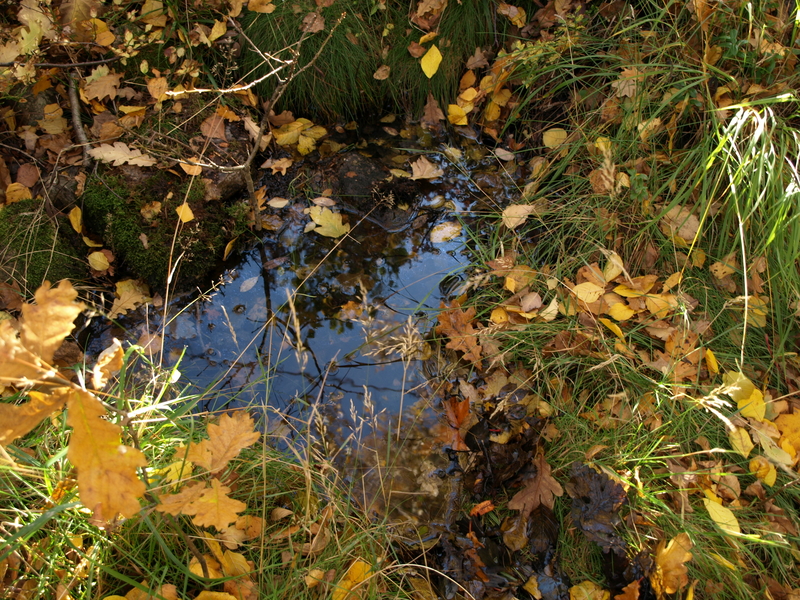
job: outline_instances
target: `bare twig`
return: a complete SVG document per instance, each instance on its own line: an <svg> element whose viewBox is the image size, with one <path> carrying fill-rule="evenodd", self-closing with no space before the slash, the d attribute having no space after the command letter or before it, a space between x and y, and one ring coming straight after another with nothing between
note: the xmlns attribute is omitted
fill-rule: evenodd
<svg viewBox="0 0 800 600"><path fill-rule="evenodd" d="M79 77L79 73L75 72L71 75L69 90L68 90L73 127L75 135L83 149L83 166L91 166L91 157L89 153L89 142L85 132L81 123L80 108L77 91L77 81Z"/></svg>

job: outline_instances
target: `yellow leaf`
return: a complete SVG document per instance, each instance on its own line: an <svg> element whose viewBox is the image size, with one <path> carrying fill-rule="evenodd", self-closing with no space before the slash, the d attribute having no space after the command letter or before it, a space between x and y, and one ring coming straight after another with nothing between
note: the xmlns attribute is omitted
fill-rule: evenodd
<svg viewBox="0 0 800 600"><path fill-rule="evenodd" d="M761 481L770 487L774 486L777 476L777 472L773 464L765 458L761 456L757 456L752 459L749 464L749 470Z"/></svg>
<svg viewBox="0 0 800 600"><path fill-rule="evenodd" d="M45 282L35 293L35 304L23 304L22 309L20 340L23 346L46 363L50 364L53 359L53 355L64 339L74 328L73 321L84 310L85 306L82 302L76 302L77 292L68 280L62 280L56 288L51 288L49 282Z"/></svg>
<svg viewBox="0 0 800 600"><path fill-rule="evenodd" d="M655 569L650 578L651 584L659 598L663 598L664 594L672 594L686 586L689 580L688 575L688 570L685 563L692 559L691 549L693 545L687 533L680 533L667 544L664 539L659 542L654 558Z"/></svg>
<svg viewBox="0 0 800 600"><path fill-rule="evenodd" d="M95 242L86 236L82 236L83 242L89 247L101 247L104 245L101 243Z"/></svg>
<svg viewBox="0 0 800 600"><path fill-rule="evenodd" d="M231 490L216 478L212 478L210 488L202 481L185 487L181 492L164 497L156 509L173 515L182 514L193 516L192 522L199 527L213 526L220 531L238 519L238 514L246 509L246 504L231 498L227 495Z"/></svg>
<svg viewBox="0 0 800 600"><path fill-rule="evenodd" d="M184 202L184 203L175 209L175 210L178 215L180 220L184 223L188 223L194 219L194 215L188 203Z"/></svg>
<svg viewBox="0 0 800 600"><path fill-rule="evenodd" d="M140 510L139 499L145 492L145 485L138 477L137 469L146 465L145 457L139 450L121 444L121 428L108 420L106 410L98 399L88 391L71 389L68 394L67 407L67 424L73 429L67 454L68 458L78 471L78 486L80 498L85 507L93 511L95 520L101 522L111 521L119 515L128 518L135 516Z"/></svg>
<svg viewBox="0 0 800 600"><path fill-rule="evenodd" d="M543 319L544 321L549 322L553 321L557 317L558 311L558 302L557 298L553 298L547 307L539 311L539 317Z"/></svg>
<svg viewBox="0 0 800 600"><path fill-rule="evenodd" d="M448 107L448 119L451 124L459 126L460 125L468 125L468 120L467 115L463 108L455 104L449 104Z"/></svg>
<svg viewBox="0 0 800 600"><path fill-rule="evenodd" d="M610 592L602 588L590 580L585 581L572 587L569 590L570 600L610 600Z"/></svg>
<svg viewBox="0 0 800 600"><path fill-rule="evenodd" d="M740 535L742 531L734 514L731 510L704 497L703 502L711 518L719 527L723 531L732 535Z"/></svg>
<svg viewBox="0 0 800 600"><path fill-rule="evenodd" d="M96 271L105 271L111 266L106 256L103 252L98 251L91 253L88 257L88 261L91 268Z"/></svg>
<svg viewBox="0 0 800 600"><path fill-rule="evenodd" d="M291 145L297 143L303 130L307 129L312 126L312 123L306 119L302 119L302 118L282 126L273 132L277 144L282 146Z"/></svg>
<svg viewBox="0 0 800 600"><path fill-rule="evenodd" d="M598 320L603 324L617 336L620 340L624 341L624 335L620 327L610 320L605 318L599 318Z"/></svg>
<svg viewBox="0 0 800 600"><path fill-rule="evenodd" d="M734 430L729 432L729 440L733 449L746 459L754 447L754 445L747 430L741 427L736 427Z"/></svg>
<svg viewBox="0 0 800 600"><path fill-rule="evenodd" d="M223 261L227 260L228 257L232 251L238 238L238 237L234 238L227 243L223 254Z"/></svg>
<svg viewBox="0 0 800 600"><path fill-rule="evenodd" d="M691 261L693 266L698 268L702 268L705 263L706 259L706 253L702 248L698 248L693 251L691 258Z"/></svg>
<svg viewBox="0 0 800 600"><path fill-rule="evenodd" d="M108 317L113 319L116 316L125 314L128 310L132 310L140 304L150 302L149 289L146 284L137 280L126 279L116 283L115 299L111 309L109 312Z"/></svg>
<svg viewBox="0 0 800 600"><path fill-rule="evenodd" d="M496 324L500 324L507 323L509 319L508 314L504 308L500 307L497 307L492 310L490 318L491 321Z"/></svg>
<svg viewBox="0 0 800 600"><path fill-rule="evenodd" d="M706 348L705 354L705 358L706 364L710 374L719 374L719 368L717 360L712 350Z"/></svg>
<svg viewBox="0 0 800 600"><path fill-rule="evenodd" d="M792 414L780 414L775 420L775 424L783 436L782 440L792 447L795 451L800 450L800 413L796 412ZM782 442L781 446L788 451ZM788 454L794 454L790 452Z"/></svg>
<svg viewBox="0 0 800 600"><path fill-rule="evenodd" d="M723 382L727 388L726 392L731 398L737 402L737 406L742 416L755 419L761 421L765 418L766 408L762 392L741 372L727 372L723 377Z"/></svg>
<svg viewBox="0 0 800 600"><path fill-rule="evenodd" d="M69 219L72 226L75 231L80 235L82 231L82 212L81 208L76 206L69 213Z"/></svg>
<svg viewBox="0 0 800 600"><path fill-rule="evenodd" d="M208 438L198 443L190 443L187 451L186 458L198 466L204 468L212 473L217 473L226 467L229 461L238 455L241 450L255 443L259 437L259 433L254 431L254 421L246 411L238 411L232 415L225 414L221 416L218 424L211 424L208 428Z"/></svg>
<svg viewBox="0 0 800 600"><path fill-rule="evenodd" d="M199 593L193 600L240 600L237 596L224 592L207 591L207 590ZM274 11L274 5L268 5L269 6L273 6ZM202 569L200 573L202 576ZM248 8L250 7L248 4Z"/></svg>
<svg viewBox="0 0 800 600"><path fill-rule="evenodd" d="M431 229L429 237L432 243L436 244L446 242L456 238L461 234L462 228L461 224L455 221L447 221L436 225L436 226Z"/></svg>
<svg viewBox="0 0 800 600"><path fill-rule="evenodd" d="M319 206L313 206L308 209L308 214L317 226L313 231L320 235L328 237L337 238L350 232L350 224L344 224L340 213L335 213L328 208Z"/></svg>
<svg viewBox="0 0 800 600"><path fill-rule="evenodd" d="M624 265L622 260L618 253L614 251L611 251L606 254L607 261L603 271L603 276L606 282L611 281L624 272Z"/></svg>
<svg viewBox="0 0 800 600"><path fill-rule="evenodd" d="M545 131L542 138L544 145L548 148L555 149L562 145L567 140L567 132L562 128L552 128Z"/></svg>
<svg viewBox="0 0 800 600"><path fill-rule="evenodd" d="M66 401L67 397L62 390L49 394L33 391L29 392L30 401L21 405L6 403L0 404L0 445L5 446L17 438L25 435L38 425L42 420L52 413L61 408Z"/></svg>
<svg viewBox="0 0 800 600"><path fill-rule="evenodd" d="M534 214L541 211L541 207L536 205L522 204L510 204L503 210L502 215L503 224L508 228L513 230L524 223L529 215Z"/></svg>
<svg viewBox="0 0 800 600"><path fill-rule="evenodd" d="M353 600L361 595L350 592L364 582L369 576L372 569L371 565L362 559L356 558L350 566L343 577L338 582L332 592L331 596L331 600Z"/></svg>
<svg viewBox="0 0 800 600"><path fill-rule="evenodd" d="M678 302L676 297L672 294L666 293L668 294L659 294L647 295L645 298L645 304L650 313L657 318L662 319L666 317L674 310L678 307Z"/></svg>
<svg viewBox="0 0 800 600"><path fill-rule="evenodd" d="M604 288L594 283L588 281L577 285L570 291L579 299L587 303L591 303L597 301L604 292Z"/></svg>
<svg viewBox="0 0 800 600"><path fill-rule="evenodd" d="M622 322L627 320L635 314L635 311L629 307L625 302L617 302L609 307L607 313L616 320Z"/></svg>
<svg viewBox="0 0 800 600"><path fill-rule="evenodd" d="M216 19L209 35L208 36L208 40L212 42L219 38L226 33L227 29L226 21L216 21Z"/></svg>
<svg viewBox="0 0 800 600"><path fill-rule="evenodd" d="M442 55L437 46L434 43L423 56L420 63L423 71L430 80L437 71L442 60Z"/></svg>
<svg viewBox="0 0 800 600"><path fill-rule="evenodd" d="M102 390L107 383L108 379L120 371L123 365L124 351L121 344L117 338L113 338L111 345L104 349L98 357L92 372L92 384L95 390Z"/></svg>
<svg viewBox="0 0 800 600"><path fill-rule="evenodd" d="M190 164L186 162L181 161L179 164L182 170L187 174L193 176L197 176L202 174L202 167L198 164ZM187 159L193 163L199 161L199 157L194 157Z"/></svg>

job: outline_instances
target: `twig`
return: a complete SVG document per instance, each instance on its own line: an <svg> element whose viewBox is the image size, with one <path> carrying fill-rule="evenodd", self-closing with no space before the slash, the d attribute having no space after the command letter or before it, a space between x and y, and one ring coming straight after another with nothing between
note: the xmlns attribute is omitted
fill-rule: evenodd
<svg viewBox="0 0 800 600"><path fill-rule="evenodd" d="M91 166L91 156L89 153L89 141L81 123L80 106L77 91L77 82L79 75L76 70L71 76L70 84L68 92L72 118L72 122L75 135L83 149L83 166Z"/></svg>
<svg viewBox="0 0 800 600"><path fill-rule="evenodd" d="M122 57L117 56L105 59L99 59L94 61L90 61L71 63L33 63L33 67L52 68L71 68L76 67L91 66L109 63L120 59ZM7 67L27 64L19 61L12 61L10 62L4 62L0 63L0 67Z"/></svg>

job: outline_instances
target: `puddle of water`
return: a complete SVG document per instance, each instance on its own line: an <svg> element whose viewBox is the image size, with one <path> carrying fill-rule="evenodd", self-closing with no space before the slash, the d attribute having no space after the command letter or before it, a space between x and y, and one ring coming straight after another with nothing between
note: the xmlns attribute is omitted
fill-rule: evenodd
<svg viewBox="0 0 800 600"><path fill-rule="evenodd" d="M425 499L446 496L435 474L448 465L437 439L437 428L446 427L437 413L429 409L433 399L418 355L431 351L417 343L417 354L404 362L397 353L379 354L378 349L417 342L434 326L440 303L452 293L443 282L459 278L470 262L464 250L465 233L448 241L433 243L431 234L434 226L459 214L466 220L484 195L465 177L443 162L446 173L441 184L424 183L420 206L441 206L443 196L449 209L415 221L415 226L399 233L388 233L373 223L350 216L353 230L339 241L303 232L305 202L286 208L288 225L279 235L267 234L264 244L245 252L237 266L228 270L212 291L195 297L181 297L170 303L166 328L161 315L139 313L121 320L128 333L110 329L94 340L91 349L98 350L111 335L136 340L145 332L162 334L167 365L180 357L181 382L218 392L197 408L206 410L267 405L287 418L307 419L310 406L325 414L327 433L367 505L382 513L390 503L403 517L428 519L443 507ZM341 446L360 428L360 437L344 451ZM397 434L397 421L404 421L402 435ZM503 204L507 198L494 197L494 201ZM489 178L497 176L484 167Z"/></svg>

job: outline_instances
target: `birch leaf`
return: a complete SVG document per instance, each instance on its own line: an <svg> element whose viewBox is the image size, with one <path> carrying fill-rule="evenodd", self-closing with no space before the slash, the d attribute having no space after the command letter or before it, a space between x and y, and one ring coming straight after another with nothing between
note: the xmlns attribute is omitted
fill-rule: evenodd
<svg viewBox="0 0 800 600"><path fill-rule="evenodd" d="M437 46L433 44L422 58L420 63L423 71L430 80L438 70L442 59L442 55Z"/></svg>

